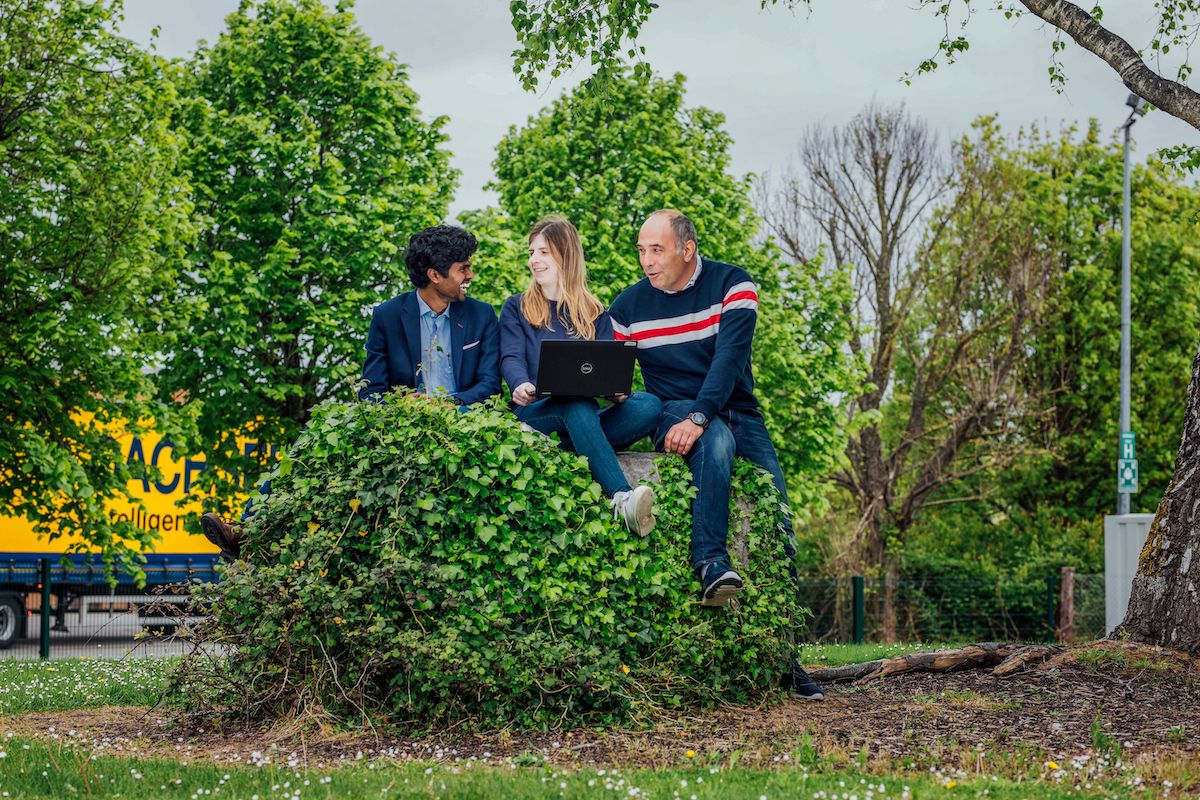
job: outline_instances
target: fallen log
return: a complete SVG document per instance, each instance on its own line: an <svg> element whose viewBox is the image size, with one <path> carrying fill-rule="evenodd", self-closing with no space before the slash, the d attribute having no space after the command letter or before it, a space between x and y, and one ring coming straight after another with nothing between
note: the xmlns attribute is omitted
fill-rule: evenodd
<svg viewBox="0 0 1200 800"><path fill-rule="evenodd" d="M1046 645L1027 645L1015 651L1007 658L993 669L992 674L998 677L1004 677L1020 671L1030 664L1040 664L1066 651L1066 647Z"/></svg>
<svg viewBox="0 0 1200 800"><path fill-rule="evenodd" d="M1010 675L1033 663L1040 663L1063 652L1065 648L1059 646L985 642L954 649L917 652L855 664L808 671L815 681L828 683L861 682L911 672L948 672L960 670L993 667L993 675L1002 676Z"/></svg>

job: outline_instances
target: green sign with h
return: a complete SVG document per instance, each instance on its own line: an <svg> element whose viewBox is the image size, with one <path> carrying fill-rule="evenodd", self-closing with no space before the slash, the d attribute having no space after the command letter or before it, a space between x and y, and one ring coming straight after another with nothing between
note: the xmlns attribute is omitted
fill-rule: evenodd
<svg viewBox="0 0 1200 800"><path fill-rule="evenodd" d="M1136 456L1136 438L1134 432L1130 431L1120 433L1120 456L1118 462L1118 493L1138 493L1138 464Z"/></svg>

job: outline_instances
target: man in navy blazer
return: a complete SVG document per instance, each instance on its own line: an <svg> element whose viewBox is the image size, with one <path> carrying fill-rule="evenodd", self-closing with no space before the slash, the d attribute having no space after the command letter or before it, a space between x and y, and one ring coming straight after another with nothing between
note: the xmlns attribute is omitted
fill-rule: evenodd
<svg viewBox="0 0 1200 800"><path fill-rule="evenodd" d="M484 400L500 391L498 322L493 306L466 296L473 275L471 258L478 246L473 235L461 228L443 225L425 229L412 236L404 255L413 290L387 301L375 308L366 342L367 355L362 377L368 384L359 392L360 399L374 398L400 385L432 395L442 395L464 407Z"/></svg>
<svg viewBox="0 0 1200 800"><path fill-rule="evenodd" d="M499 328L496 314L491 305L466 297L473 274L470 260L478 245L473 235L460 227L436 226L413 234L404 255L410 279L415 289L379 305L374 311L366 343L367 356L362 377L368 382L359 394L361 400L374 399L397 386L405 386L435 396L444 396L465 407L499 393ZM242 524L231 524L212 511L201 516L201 530L229 562L239 558ZM241 523L254 514L251 500L243 512ZM269 480L259 489L262 496L271 493Z"/></svg>

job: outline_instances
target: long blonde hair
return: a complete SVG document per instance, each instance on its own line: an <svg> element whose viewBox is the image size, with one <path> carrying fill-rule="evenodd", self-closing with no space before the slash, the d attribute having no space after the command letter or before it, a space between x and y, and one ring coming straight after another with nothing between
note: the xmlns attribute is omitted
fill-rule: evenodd
<svg viewBox="0 0 1200 800"><path fill-rule="evenodd" d="M564 216L552 215L543 218L534 224L529 234L530 243L539 235L544 237L552 255L559 264L558 277L559 287L558 316L569 332L580 338L590 340L595 339L595 321L604 311L603 305L588 291L585 259L578 231ZM539 329L547 327L551 323L549 303L536 281L531 278L529 288L522 294L521 311L532 326Z"/></svg>

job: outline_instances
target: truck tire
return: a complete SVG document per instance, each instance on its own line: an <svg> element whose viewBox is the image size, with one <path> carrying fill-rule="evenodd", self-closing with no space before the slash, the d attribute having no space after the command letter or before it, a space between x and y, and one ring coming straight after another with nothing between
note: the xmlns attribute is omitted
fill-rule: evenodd
<svg viewBox="0 0 1200 800"><path fill-rule="evenodd" d="M20 601L15 595L0 595L0 650L7 649L19 638L24 637L25 620L24 610Z"/></svg>

